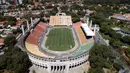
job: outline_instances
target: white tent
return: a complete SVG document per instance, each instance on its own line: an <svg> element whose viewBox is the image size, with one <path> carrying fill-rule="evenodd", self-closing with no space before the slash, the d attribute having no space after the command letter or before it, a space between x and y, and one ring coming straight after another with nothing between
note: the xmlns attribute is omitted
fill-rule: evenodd
<svg viewBox="0 0 130 73"><path fill-rule="evenodd" d="M86 23L82 23L81 26L82 27L84 31L87 36L95 36L94 32L90 29Z"/></svg>

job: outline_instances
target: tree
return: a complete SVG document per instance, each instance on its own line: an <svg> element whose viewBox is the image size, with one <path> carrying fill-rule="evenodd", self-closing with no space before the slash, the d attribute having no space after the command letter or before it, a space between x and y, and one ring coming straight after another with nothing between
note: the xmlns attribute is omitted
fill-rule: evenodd
<svg viewBox="0 0 130 73"><path fill-rule="evenodd" d="M81 8L78 4L75 4L71 6L71 9L77 10Z"/></svg>
<svg viewBox="0 0 130 73"><path fill-rule="evenodd" d="M118 69L118 72L121 68L121 66L116 63L114 63L114 69L115 67L117 71Z"/></svg>
<svg viewBox="0 0 130 73"><path fill-rule="evenodd" d="M90 68L88 72L89 73L96 73L96 70L92 68Z"/></svg>
<svg viewBox="0 0 130 73"><path fill-rule="evenodd" d="M5 17L1 16L0 17L0 21L5 21L7 19Z"/></svg>
<svg viewBox="0 0 130 73"><path fill-rule="evenodd" d="M121 40L122 42L127 44L130 45L130 36L125 36L121 38Z"/></svg>
<svg viewBox="0 0 130 73"><path fill-rule="evenodd" d="M0 57L0 64L1 62L0 66L0 70L3 69L5 69L7 65L7 63L6 63L8 59L6 58L8 57Z"/></svg>
<svg viewBox="0 0 130 73"><path fill-rule="evenodd" d="M52 15L56 15L57 11L51 11L50 14Z"/></svg>
<svg viewBox="0 0 130 73"><path fill-rule="evenodd" d="M9 22L5 25L11 25L12 26L16 25L16 22L14 21L7 21Z"/></svg>
<svg viewBox="0 0 130 73"><path fill-rule="evenodd" d="M79 10L77 14L83 17L83 15L84 17L86 12L80 11Z"/></svg>
<svg viewBox="0 0 130 73"><path fill-rule="evenodd" d="M112 4L125 2L128 3L130 1L122 0L84 0L84 4Z"/></svg>
<svg viewBox="0 0 130 73"><path fill-rule="evenodd" d="M21 51L20 48L16 47L13 46L15 45L11 46L8 46L9 49L5 51L5 54L0 56L0 70L8 70L9 72L10 73L29 73L29 71L28 70L31 65L32 65L26 53Z"/></svg>
<svg viewBox="0 0 130 73"><path fill-rule="evenodd" d="M29 2L29 0L23 0L24 5L25 4L28 4Z"/></svg>
<svg viewBox="0 0 130 73"><path fill-rule="evenodd" d="M15 17L8 16L4 17L7 19L5 20L12 21L16 22L17 21Z"/></svg>
<svg viewBox="0 0 130 73"><path fill-rule="evenodd" d="M30 14L26 14L21 18L24 18L28 20L31 20L29 19L33 16L30 12Z"/></svg>
<svg viewBox="0 0 130 73"><path fill-rule="evenodd" d="M22 31L19 27L18 29L13 30L13 34L22 33Z"/></svg>
<svg viewBox="0 0 130 73"><path fill-rule="evenodd" d="M77 18L73 18L72 21L74 23L81 21L80 20L80 18L78 16Z"/></svg>
<svg viewBox="0 0 130 73"><path fill-rule="evenodd" d="M105 68L110 68L111 65L113 60L114 60L115 56L114 56L112 51L110 49L112 48L108 47L109 46L95 44L91 50L90 51L90 55L89 59L91 67L93 68L89 70L91 71L88 72L93 73L104 73L102 69Z"/></svg>
<svg viewBox="0 0 130 73"><path fill-rule="evenodd" d="M130 48L128 48L125 50L125 54L128 55L126 56L130 58Z"/></svg>
<svg viewBox="0 0 130 73"><path fill-rule="evenodd" d="M16 42L15 36L9 35L11 36L7 36L4 40L5 47L6 46L7 46L11 44L15 44Z"/></svg>
<svg viewBox="0 0 130 73"><path fill-rule="evenodd" d="M95 68L97 69L93 68L90 68L88 72L89 73L104 73L103 69L101 68Z"/></svg>
<svg viewBox="0 0 130 73"><path fill-rule="evenodd" d="M110 39L110 45L115 48L119 48L121 46L121 42L118 40L114 39Z"/></svg>
<svg viewBox="0 0 130 73"><path fill-rule="evenodd" d="M102 33L103 33L109 30L110 29L106 26L102 26L100 30Z"/></svg>

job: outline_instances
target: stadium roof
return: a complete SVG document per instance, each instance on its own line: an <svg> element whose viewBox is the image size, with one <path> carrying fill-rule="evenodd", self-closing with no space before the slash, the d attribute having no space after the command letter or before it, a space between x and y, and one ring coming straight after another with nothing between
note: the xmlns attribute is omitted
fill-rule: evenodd
<svg viewBox="0 0 130 73"><path fill-rule="evenodd" d="M84 31L87 36L94 36L95 35L93 31L90 29L86 23L82 23L81 25Z"/></svg>

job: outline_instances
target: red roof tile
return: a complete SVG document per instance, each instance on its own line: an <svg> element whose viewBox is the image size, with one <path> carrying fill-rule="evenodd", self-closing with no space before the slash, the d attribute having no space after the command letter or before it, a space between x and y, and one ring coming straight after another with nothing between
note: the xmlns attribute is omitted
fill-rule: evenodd
<svg viewBox="0 0 130 73"><path fill-rule="evenodd" d="M4 41L4 39L0 39L0 43L3 43Z"/></svg>
<svg viewBox="0 0 130 73"><path fill-rule="evenodd" d="M0 25L3 25L4 23L5 22L0 22Z"/></svg>
<svg viewBox="0 0 130 73"><path fill-rule="evenodd" d="M19 26L26 20L22 19L16 22L17 27L18 26Z"/></svg>
<svg viewBox="0 0 130 73"><path fill-rule="evenodd" d="M4 39L0 39L0 46L3 46L4 44Z"/></svg>

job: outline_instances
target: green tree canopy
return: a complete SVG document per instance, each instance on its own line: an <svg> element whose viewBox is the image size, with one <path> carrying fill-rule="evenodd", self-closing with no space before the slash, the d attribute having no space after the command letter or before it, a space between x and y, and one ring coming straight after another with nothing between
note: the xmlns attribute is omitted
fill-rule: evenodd
<svg viewBox="0 0 130 73"><path fill-rule="evenodd" d="M107 46L103 45L99 45L95 44L94 46L90 51L90 55L89 59L91 67L92 67L89 71L89 73L104 73L103 70L103 68L111 68L112 63L115 57L111 50L110 51L111 48Z"/></svg>
<svg viewBox="0 0 130 73"><path fill-rule="evenodd" d="M12 26L16 25L16 22L14 21L8 21L7 25L11 25Z"/></svg>
<svg viewBox="0 0 130 73"><path fill-rule="evenodd" d="M16 42L15 37L16 36L9 35L11 36L7 36L4 40L5 47L6 46L8 46L10 44L14 44Z"/></svg>
<svg viewBox="0 0 130 73"><path fill-rule="evenodd" d="M121 38L121 40L122 42L127 44L130 45L130 36L125 36Z"/></svg>
<svg viewBox="0 0 130 73"><path fill-rule="evenodd" d="M10 71L7 73L29 73L28 70L31 65L31 63L26 53L21 51L20 48L12 46L8 46L9 49L5 51L5 54L1 56L0 57L0 72L1 70L5 70ZM2 73L4 73L3 71Z"/></svg>
<svg viewBox="0 0 130 73"><path fill-rule="evenodd" d="M126 56L130 58L130 47L126 49L125 52L125 54L128 55Z"/></svg>

